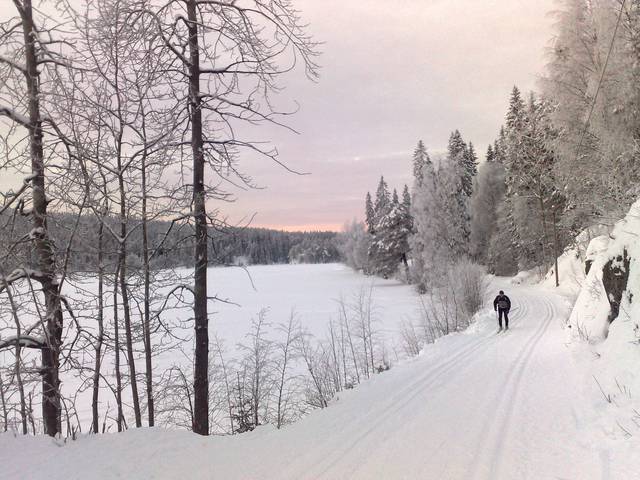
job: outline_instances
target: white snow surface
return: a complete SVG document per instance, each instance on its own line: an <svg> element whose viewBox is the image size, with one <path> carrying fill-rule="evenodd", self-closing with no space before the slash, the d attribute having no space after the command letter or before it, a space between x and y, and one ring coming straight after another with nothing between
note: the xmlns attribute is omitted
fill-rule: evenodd
<svg viewBox="0 0 640 480"><path fill-rule="evenodd" d="M134 429L122 434L87 436L66 443L44 437L16 437L12 434L0 435L0 477L10 479L104 479L111 478L168 479L438 479L637 479L640 453L638 437L626 439L603 412L609 405L592 382L586 382L591 366L567 346L563 333L570 307L566 299L541 286L511 285L504 279L495 279L491 289L503 288L513 300L511 328L507 334L496 335L494 311L486 309L468 331L448 336L425 348L419 357L406 361L364 383L356 389L339 395L329 406L280 431L268 426L250 433L231 437L202 437L187 432L156 429Z"/></svg>
<svg viewBox="0 0 640 480"><path fill-rule="evenodd" d="M631 207L626 217L616 224L610 234L592 238L587 251L587 256L593 263L589 273L584 280L567 325L567 340L574 357L587 372L582 381L585 387L600 392L601 400L596 406L599 414L595 420L611 439L631 437L630 443L639 445L640 429L640 367L640 200ZM623 294L618 317L609 325L608 318L610 307L602 282L602 268L610 260L622 255L625 250L630 258L629 276L626 290ZM640 465L640 455L639 450L634 453L636 465ZM632 476L619 478L640 478L637 472Z"/></svg>

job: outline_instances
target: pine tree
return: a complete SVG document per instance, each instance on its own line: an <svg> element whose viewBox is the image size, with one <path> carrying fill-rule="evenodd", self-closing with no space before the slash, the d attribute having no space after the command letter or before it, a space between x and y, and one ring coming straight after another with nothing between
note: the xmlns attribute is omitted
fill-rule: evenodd
<svg viewBox="0 0 640 480"><path fill-rule="evenodd" d="M494 150L491 144L490 144L487 149L486 156L486 162L489 163L494 163L496 159L495 157Z"/></svg>
<svg viewBox="0 0 640 480"><path fill-rule="evenodd" d="M478 172L477 167L478 160L473 144L470 142L463 152L462 161L462 183L464 191L468 198L472 196L474 180Z"/></svg>
<svg viewBox="0 0 640 480"><path fill-rule="evenodd" d="M402 205L405 213L407 217L407 222L410 226L410 231L413 231L413 221L411 215L411 197L408 186L405 184L403 189L402 200Z"/></svg>
<svg viewBox="0 0 640 480"><path fill-rule="evenodd" d="M385 218L394 205L386 183L383 176L381 177L377 188L375 201L373 209L373 223L371 243L369 249L369 264L370 268L373 273L387 277L390 269L387 248L385 242L389 232L383 231L386 226ZM397 192L395 198L397 203Z"/></svg>
<svg viewBox="0 0 640 480"><path fill-rule="evenodd" d="M414 225L414 231L409 240L411 248L411 276L419 291L423 292L440 281L445 271L455 260L467 255L469 234L468 215L465 196L462 190L462 179L460 163L446 158L436 173L430 161L425 165L422 185L414 189L411 209Z"/></svg>
<svg viewBox="0 0 640 480"><path fill-rule="evenodd" d="M495 161L493 157L494 153L490 144L486 162L480 166L474 193L471 199L471 225L470 250L472 258L479 263L488 265L489 255L489 247L492 236L496 234L498 227L498 210L502 204L506 187L505 182L505 173L503 165Z"/></svg>
<svg viewBox="0 0 640 480"><path fill-rule="evenodd" d="M423 176L423 169L425 164L430 161L428 153L424 144L421 139L418 143L413 155L413 173L415 181L419 184L422 182Z"/></svg>
<svg viewBox="0 0 640 480"><path fill-rule="evenodd" d="M446 182L451 190L447 195L445 191L442 195L446 197L450 196L455 199L455 204L447 200L445 210L451 215L452 229L458 232L461 237L454 239L449 236L445 237L456 255L464 256L469 253L468 249L471 229L469 207L468 201L473 191L473 180L476 170L475 160L470 156L469 148L457 129L451 135L449 140L447 162L446 166L439 170L441 182ZM452 171L454 175L448 175ZM455 179L456 174L459 178ZM475 157L475 151L472 156Z"/></svg>
<svg viewBox="0 0 640 480"><path fill-rule="evenodd" d="M374 207L374 218L376 225L379 220L388 210L390 206L391 199L387 184L382 176L381 176L379 184L376 193L376 197Z"/></svg>
<svg viewBox="0 0 640 480"><path fill-rule="evenodd" d="M407 216L405 212L403 204L398 201L397 192L395 198L387 212L379 218L371 244L369 257L373 260L371 265L373 272L385 278L390 278L395 274L401 262L407 265L407 254L409 250L408 238L410 234L410 225L407 224Z"/></svg>
<svg viewBox="0 0 640 480"><path fill-rule="evenodd" d="M455 130L450 136L448 146L448 154L450 158L455 158L461 161L466 152L468 147L462 138L461 134L459 130Z"/></svg>
<svg viewBox="0 0 640 480"><path fill-rule="evenodd" d="M367 226L367 230L371 235L374 231L375 223L375 210L372 201L371 196L368 191L366 195L365 206L365 222Z"/></svg>
<svg viewBox="0 0 640 480"><path fill-rule="evenodd" d="M436 172L431 159L427 156L419 174L415 175L411 194L410 213L413 224L412 233L409 238L409 243L411 255L410 280L415 283L419 292L425 292L430 279L428 266L431 261L431 252L429 248L433 242L433 226L434 204L436 181Z"/></svg>

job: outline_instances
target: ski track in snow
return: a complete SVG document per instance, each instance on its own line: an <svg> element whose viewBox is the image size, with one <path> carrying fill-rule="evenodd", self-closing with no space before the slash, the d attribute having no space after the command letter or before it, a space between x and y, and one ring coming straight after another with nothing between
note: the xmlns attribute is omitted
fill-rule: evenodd
<svg viewBox="0 0 640 480"><path fill-rule="evenodd" d="M510 331L497 335L492 333L471 334L462 343L435 356L425 369L400 388L385 397L378 398L373 407L354 418L336 435L316 442L312 451L297 457L290 467L281 472L283 478L441 478L462 479L563 478L542 475L533 461L528 461L526 452L513 452L513 445L523 445L526 451L528 440L517 427L531 421L518 406L527 400L525 390L533 388L540 391L561 387L537 382L546 379L544 372L537 371L534 380L528 374L534 359L542 355L543 364L552 369L555 365L544 362L545 352L538 349L543 340L561 344L562 337L559 331L562 319L559 310L562 300L534 287L512 287L518 306L510 320ZM465 433L450 428L447 436L437 439L435 452L423 452L421 442L411 443L406 440L407 426L421 424L424 441L435 424L448 421L439 416L440 409L433 409L431 415L426 414L430 404L447 404L447 397L453 400L463 378L475 377L481 379L489 373L490 378L470 385L466 395L470 401L462 404L458 414L473 426ZM456 443L467 445L472 453L466 456L450 457L445 446ZM402 450L413 452L409 461L405 455L383 452L389 444L400 445ZM436 455L436 461L414 462L415 458L427 453ZM574 412L566 421L578 425ZM491 371L480 371L486 364L493 366ZM553 440L545 448L554 449ZM387 458L389 463L380 460L379 455ZM566 467L570 472L572 465L568 461ZM466 439L457 437L466 433ZM557 328L550 334L552 325ZM446 432L446 426L438 429ZM397 463L406 463L398 468Z"/></svg>
<svg viewBox="0 0 640 480"><path fill-rule="evenodd" d="M553 318L553 310L550 302L545 301L546 313L539 326L531 336L527 339L526 343L508 371L501 391L506 393L502 395L498 401L496 410L500 416L484 431L496 433L488 435L493 438L486 456L491 459L489 473L485 478L499 478L501 454L504 448L505 439L508 435L514 411L518 401L519 387L526 370L527 364L534 352L536 346L546 331ZM469 478L477 478L477 471L480 459L484 457L478 452L475 456L475 460ZM477 446L480 450L487 443L478 441Z"/></svg>

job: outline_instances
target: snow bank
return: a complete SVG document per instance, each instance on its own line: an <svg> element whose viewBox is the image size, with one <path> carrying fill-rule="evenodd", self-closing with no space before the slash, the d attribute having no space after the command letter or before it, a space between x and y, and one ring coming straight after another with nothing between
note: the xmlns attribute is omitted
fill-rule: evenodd
<svg viewBox="0 0 640 480"><path fill-rule="evenodd" d="M634 436L632 443L639 444L640 430L640 402L638 396L640 389L640 268L640 200L631 207L626 217L615 225L610 235L601 235L591 239L585 252L583 266L588 268L588 273L582 283L567 326L575 360L589 366L588 373L582 381L586 388L598 392L600 417L594 419L611 438ZM614 276L620 285L624 284L624 276L628 273L628 279L618 303L609 285L606 289L603 280L603 272L610 277ZM612 309L611 301L619 304L619 313L610 324ZM625 253L629 258L628 268L623 260ZM568 265L564 263L560 272Z"/></svg>

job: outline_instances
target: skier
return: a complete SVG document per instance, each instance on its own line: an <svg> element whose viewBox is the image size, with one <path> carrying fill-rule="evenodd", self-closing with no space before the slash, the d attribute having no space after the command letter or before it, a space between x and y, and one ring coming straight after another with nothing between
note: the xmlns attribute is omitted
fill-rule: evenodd
<svg viewBox="0 0 640 480"><path fill-rule="evenodd" d="M505 321L505 330L509 330L509 323L508 314L510 310L511 306L511 302L508 296L504 295L504 291L500 290L498 296L494 300L494 311L498 311L499 332L503 330L502 325L502 320L503 314Z"/></svg>

